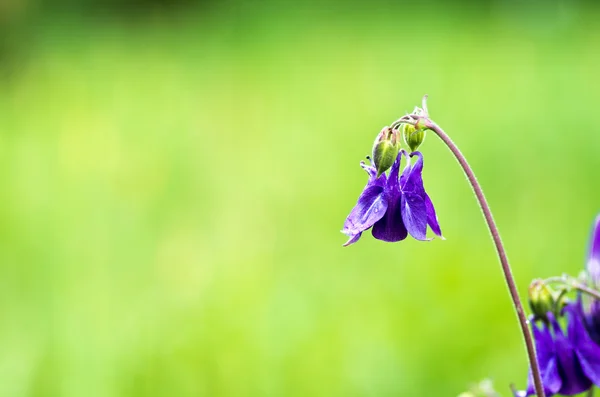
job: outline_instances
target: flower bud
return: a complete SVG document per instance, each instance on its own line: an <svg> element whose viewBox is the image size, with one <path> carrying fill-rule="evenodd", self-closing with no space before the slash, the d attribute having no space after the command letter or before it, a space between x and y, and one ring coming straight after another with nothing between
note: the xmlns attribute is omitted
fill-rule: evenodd
<svg viewBox="0 0 600 397"><path fill-rule="evenodd" d="M533 313L536 318L545 319L547 318L547 313L550 312L555 313L556 309L556 304L554 295L550 287L545 284L543 280L539 279L534 279L529 287L529 304Z"/></svg>
<svg viewBox="0 0 600 397"><path fill-rule="evenodd" d="M412 152L416 151L423 142L425 138L425 129L416 129L415 126L406 123L401 126L404 141L411 151Z"/></svg>
<svg viewBox="0 0 600 397"><path fill-rule="evenodd" d="M398 131L394 130L389 127L384 127L378 135L373 146L373 162L377 172L377 177L378 177L390 168L397 158L400 148L400 144L398 136Z"/></svg>

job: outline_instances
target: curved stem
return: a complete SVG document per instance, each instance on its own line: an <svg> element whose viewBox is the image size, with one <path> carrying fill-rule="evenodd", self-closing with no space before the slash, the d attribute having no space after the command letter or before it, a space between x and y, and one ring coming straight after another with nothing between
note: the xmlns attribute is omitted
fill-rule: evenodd
<svg viewBox="0 0 600 397"><path fill-rule="evenodd" d="M543 281L547 283L560 283L600 300L600 291L590 288L571 277L566 275L561 276L563 277L551 277Z"/></svg>
<svg viewBox="0 0 600 397"><path fill-rule="evenodd" d="M459 149L445 132L435 123L425 117L421 119L424 123L425 127L431 129L446 145L457 159L468 179L476 196L493 239L509 291L519 322L524 339L534 382L537 397L545 397L544 391L534 345L527 321L507 257L504 247L490 209L480 185L466 159Z"/></svg>
<svg viewBox="0 0 600 397"><path fill-rule="evenodd" d="M571 287L581 292L589 295L595 298L600 300L600 292L590 288L582 284L578 283L573 283L575 284L570 284Z"/></svg>

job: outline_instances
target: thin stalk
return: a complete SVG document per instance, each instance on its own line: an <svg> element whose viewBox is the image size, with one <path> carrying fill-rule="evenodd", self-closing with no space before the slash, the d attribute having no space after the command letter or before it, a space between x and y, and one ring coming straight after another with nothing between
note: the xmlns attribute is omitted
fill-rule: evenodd
<svg viewBox="0 0 600 397"><path fill-rule="evenodd" d="M572 285L570 286L579 291L589 295L595 298L600 300L600 292L590 288L582 284L578 283L575 284L570 284Z"/></svg>
<svg viewBox="0 0 600 397"><path fill-rule="evenodd" d="M433 131L446 145L457 159L468 179L483 213L486 222L492 236L501 265L504 276L519 322L524 339L534 382L537 397L545 397L545 395L534 345L527 321L507 257L498 229L493 218L492 214L481 187L466 159L459 149L446 133L435 123L426 117L419 117L419 122L423 121L425 127Z"/></svg>
<svg viewBox="0 0 600 397"><path fill-rule="evenodd" d="M590 295L590 296L600 300L600 291L590 288L585 285L566 275L560 277L551 277L543 281L547 283L560 283L583 293Z"/></svg>

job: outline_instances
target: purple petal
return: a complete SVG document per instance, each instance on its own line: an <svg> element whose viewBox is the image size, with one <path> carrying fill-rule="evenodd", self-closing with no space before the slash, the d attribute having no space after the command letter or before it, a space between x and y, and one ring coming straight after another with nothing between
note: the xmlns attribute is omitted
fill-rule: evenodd
<svg viewBox="0 0 600 397"><path fill-rule="evenodd" d="M369 174L369 178L367 184L365 188L369 186L375 186L375 185L379 186L384 187L386 183L386 176L387 175L383 174L378 178L377 177L377 170L371 165L367 165L364 161L360 161L360 166Z"/></svg>
<svg viewBox="0 0 600 397"><path fill-rule="evenodd" d="M600 301L591 297L585 296L581 299L586 303L586 308L584 314L585 325L590 337L596 344L600 345Z"/></svg>
<svg viewBox="0 0 600 397"><path fill-rule="evenodd" d="M586 266L589 278L589 283L592 288L600 288L600 215L598 215L594 222L588 248L587 266ZM583 300L585 317L584 318L587 329L591 338L598 344L600 344L600 301L587 295L583 295Z"/></svg>
<svg viewBox="0 0 600 397"><path fill-rule="evenodd" d="M424 199L426 207L427 215L427 222L432 231L438 236L443 238L441 230L433 204L429 196L425 192Z"/></svg>
<svg viewBox="0 0 600 397"><path fill-rule="evenodd" d="M350 244L358 239L351 241L355 236L367 229L384 216L388 205L384 195L384 189L380 186L368 186L362 193L359 198L357 203L346 220L342 232L352 238L345 244Z"/></svg>
<svg viewBox="0 0 600 397"><path fill-rule="evenodd" d="M543 385L547 395L551 395L556 394L562 385L562 381L558 369L555 350L555 343L549 329L544 325L542 329L538 328L533 322L532 327L533 335L535 342L537 355L537 359L540 369ZM527 392L523 395L529 396L535 394L534 384L531 371L529 371Z"/></svg>
<svg viewBox="0 0 600 397"><path fill-rule="evenodd" d="M401 177L400 182L402 193L405 195L412 193L420 196L425 205L426 217L426 226L429 225L433 232L442 238L442 234L433 203L425 190L422 177L423 163L423 156L419 151L411 153L411 157L415 156L418 158L412 166L408 165L405 168ZM405 222L408 226L408 222L405 218ZM423 237L419 239L425 239L424 235ZM411 232L409 228L409 233Z"/></svg>
<svg viewBox="0 0 600 397"><path fill-rule="evenodd" d="M554 331L554 336L557 360L560 374L563 382L561 387L558 393L565 395L572 395L581 393L587 390L592 386L592 382L586 375L583 370L580 362L578 358L574 347L569 338L565 337L558 323L554 317L550 317Z"/></svg>
<svg viewBox="0 0 600 397"><path fill-rule="evenodd" d="M405 154L404 150L400 150L398 154L395 161L390 170L389 176L387 180L387 185L389 190L399 190L398 178L401 159L403 153Z"/></svg>
<svg viewBox="0 0 600 397"><path fill-rule="evenodd" d="M425 193L422 177L423 163L423 156L419 151L411 153L410 157L416 156L417 158L416 162L411 166L410 164L404 169L401 180L401 187L403 192Z"/></svg>
<svg viewBox="0 0 600 397"><path fill-rule="evenodd" d="M598 215L594 223L590 240L588 253L587 264L587 270L594 286L600 287L600 215Z"/></svg>
<svg viewBox="0 0 600 397"><path fill-rule="evenodd" d="M407 231L402 218L400 204L400 200L396 197L389 198L389 204L385 216L375 223L372 230L372 235L377 239L388 242L395 242L403 240L407 237Z"/></svg>
<svg viewBox="0 0 600 397"><path fill-rule="evenodd" d="M568 332L568 336L574 348L584 373L595 385L600 386L600 347L593 342L586 330L583 323L583 313L580 299L575 303L569 304L565 309L569 316Z"/></svg>
<svg viewBox="0 0 600 397"><path fill-rule="evenodd" d="M348 236L350 237L348 241L342 245L345 247L348 246L358 241L360 238L362 234L362 232L360 232L357 234Z"/></svg>
<svg viewBox="0 0 600 397"><path fill-rule="evenodd" d="M558 368L556 357L552 357L546 364L542 373L542 383L544 387L545 393L548 396L552 395L557 393L560 389L562 385L562 380L559 373ZM533 378L532 381L533 384Z"/></svg>
<svg viewBox="0 0 600 397"><path fill-rule="evenodd" d="M411 160L407 160L407 163L401 175L399 180L400 182L400 186L404 186L408 177L410 174L412 167L410 161ZM401 149L400 153L402 153L409 159L408 153Z"/></svg>
<svg viewBox="0 0 600 397"><path fill-rule="evenodd" d="M532 329L536 347L538 362L542 368L545 366L545 362L546 363L556 356L555 344L554 339L550 330L545 323L541 329L535 325L532 325ZM550 312L548 315L551 320L555 319Z"/></svg>
<svg viewBox="0 0 600 397"><path fill-rule="evenodd" d="M558 370L556 358L552 357L549 361L544 364L546 365L539 370L541 371L542 383L546 396L551 396L557 393L561 386L562 382ZM529 370L528 377L528 384L526 392L519 392L516 396L523 397L530 396L536 394L534 384L533 376L531 370Z"/></svg>
<svg viewBox="0 0 600 397"><path fill-rule="evenodd" d="M401 205L401 210L402 218L409 234L416 239L421 240L426 240L427 220L427 207L423 198L424 190L422 186L422 179L420 173L422 169L422 156L420 156L414 165L408 164L404 169L400 181L400 188L402 192Z"/></svg>
<svg viewBox="0 0 600 397"><path fill-rule="evenodd" d="M401 199L401 215L409 234L414 238L418 240L427 240L426 236L428 215L425 202L419 194L413 193L403 193Z"/></svg>

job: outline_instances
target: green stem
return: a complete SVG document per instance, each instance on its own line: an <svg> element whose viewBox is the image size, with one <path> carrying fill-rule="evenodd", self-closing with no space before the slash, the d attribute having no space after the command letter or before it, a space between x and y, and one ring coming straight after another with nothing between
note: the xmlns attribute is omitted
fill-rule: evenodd
<svg viewBox="0 0 600 397"><path fill-rule="evenodd" d="M549 283L560 283L600 300L600 291L590 288L569 276L565 275L561 277L552 277L543 281Z"/></svg>
<svg viewBox="0 0 600 397"><path fill-rule="evenodd" d="M497 227L482 189L472 169L469 165L465 157L451 138L435 123L429 118L426 103L427 95L423 99L422 113L417 114L408 115L393 123L391 128L396 128L403 123L408 123L416 126L422 128L430 129L443 141L453 154L462 168L474 192L484 216L487 225L490 231L501 265L505 280L508 287L513 306L517 314L518 320L525 343L530 366L533 377L535 391L538 397L545 397L544 390L534 344L528 324L518 292L508 259Z"/></svg>

